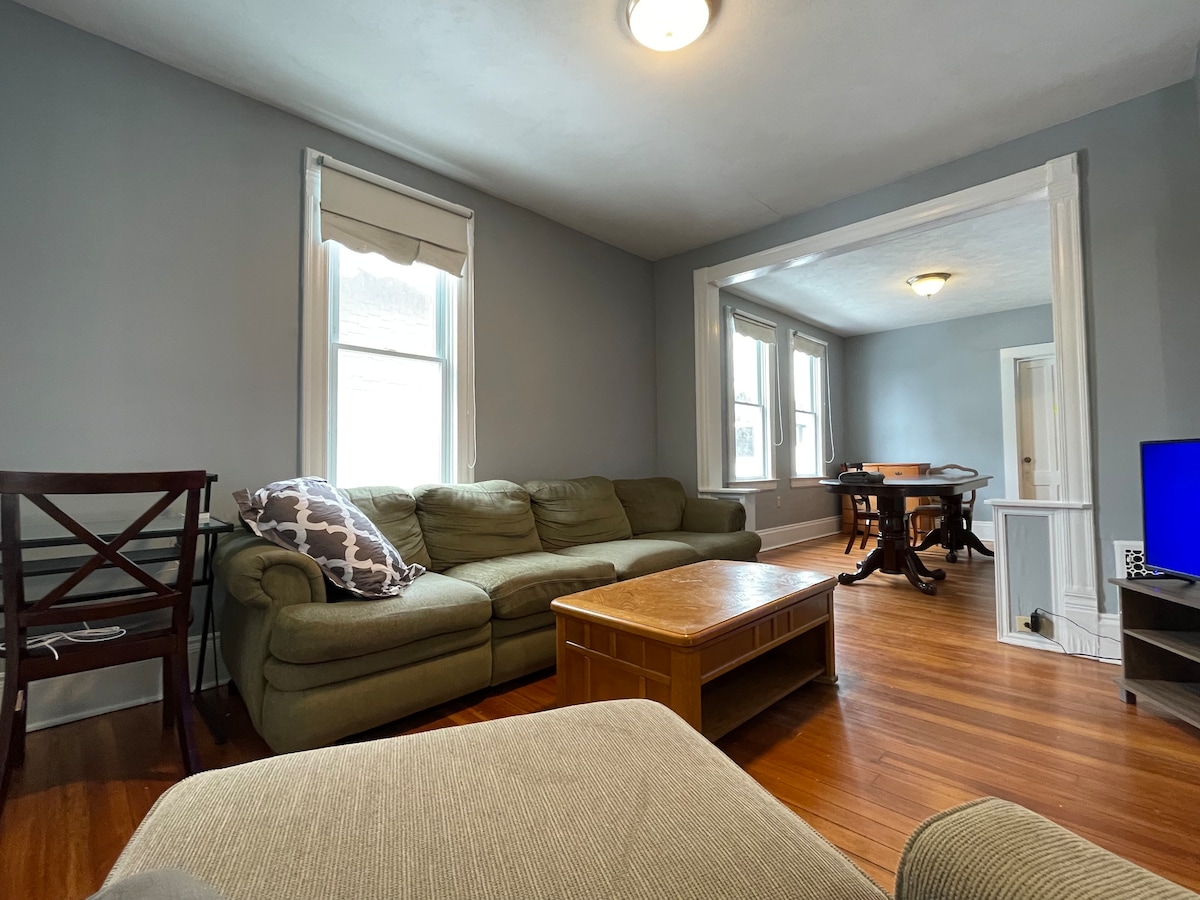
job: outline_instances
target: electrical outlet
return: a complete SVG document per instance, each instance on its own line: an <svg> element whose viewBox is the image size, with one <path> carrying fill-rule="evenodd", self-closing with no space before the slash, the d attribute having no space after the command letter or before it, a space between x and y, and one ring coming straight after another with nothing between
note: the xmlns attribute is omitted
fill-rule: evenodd
<svg viewBox="0 0 1200 900"><path fill-rule="evenodd" d="M777 496L776 500L776 504L777 508L781 508L782 506L782 498Z"/></svg>
<svg viewBox="0 0 1200 900"><path fill-rule="evenodd" d="M1015 618L1016 630L1019 632L1032 632L1030 616L1018 616Z"/></svg>

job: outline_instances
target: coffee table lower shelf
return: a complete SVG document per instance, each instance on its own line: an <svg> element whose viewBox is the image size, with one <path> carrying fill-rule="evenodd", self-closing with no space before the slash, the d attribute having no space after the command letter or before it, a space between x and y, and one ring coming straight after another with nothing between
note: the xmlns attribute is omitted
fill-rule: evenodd
<svg viewBox="0 0 1200 900"><path fill-rule="evenodd" d="M833 682L834 678L822 678L826 672L822 647L814 646L817 642L807 638L816 638L823 645L822 622L814 625L813 629L741 666L704 684L701 688L701 732L708 738L714 741L755 716L802 686L814 680Z"/></svg>

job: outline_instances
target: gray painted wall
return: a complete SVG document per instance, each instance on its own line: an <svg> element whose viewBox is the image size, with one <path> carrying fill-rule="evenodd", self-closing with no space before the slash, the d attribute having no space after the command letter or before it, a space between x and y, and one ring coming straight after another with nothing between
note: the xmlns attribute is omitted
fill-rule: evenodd
<svg viewBox="0 0 1200 900"><path fill-rule="evenodd" d="M655 473L654 319L650 263L521 209L8 2L0 2L0 380L0 469L115 470L206 468L221 475L213 509L227 519L235 510L228 492L298 474L300 267L303 150L306 146L476 210L476 280L478 479L592 475L636 477Z"/></svg>
<svg viewBox="0 0 1200 900"><path fill-rule="evenodd" d="M476 210L476 302L479 478L652 475L655 467L654 322L650 263L521 209L13 4L0 2L0 192L2 200L0 372L0 465L6 468L61 469L206 468L221 474L219 512L232 513L227 491L297 474L302 152L306 146Z"/></svg>
<svg viewBox="0 0 1200 900"><path fill-rule="evenodd" d="M790 477L793 446L793 435L790 425L790 412L784 407L784 443L776 449L775 468L778 479L778 489L760 492L755 499L756 526L759 530L840 515L840 498L830 494L818 485L791 486ZM781 386L789 385L792 379L791 358L787 351L789 330L794 329L828 343L826 366L829 377L830 405L833 411L832 422L835 449L841 447L845 435L843 409L845 405L843 338L812 324L721 290L722 322L727 308L740 309L775 323L777 347L781 348L779 377ZM830 474L839 471L840 454L828 467ZM784 387L781 402L786 405L791 394ZM727 373L723 378L723 386L728 384Z"/></svg>
<svg viewBox="0 0 1200 900"><path fill-rule="evenodd" d="M846 415L845 459L856 461L922 461L937 465L955 461L994 476L994 480L978 493L974 519L990 522L993 512L984 500L1005 495L999 351L1003 348L1054 341L1052 309L1048 304L845 339Z"/></svg>
<svg viewBox="0 0 1200 900"><path fill-rule="evenodd" d="M1098 538L1106 577L1113 573L1112 540L1141 537L1138 444L1139 440L1200 435L1200 406L1194 395L1200 380L1200 301L1200 118L1191 80L970 156L749 233L661 261L654 265L656 305L659 470L695 486L696 470L692 271L892 211L1043 164L1049 159L1082 150L1085 274L1090 336ZM1107 586L1108 609L1116 609L1116 591Z"/></svg>

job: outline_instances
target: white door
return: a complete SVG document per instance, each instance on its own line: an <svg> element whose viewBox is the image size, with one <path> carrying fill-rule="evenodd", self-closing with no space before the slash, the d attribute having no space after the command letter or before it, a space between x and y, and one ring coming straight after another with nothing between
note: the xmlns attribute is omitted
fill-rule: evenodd
<svg viewBox="0 0 1200 900"><path fill-rule="evenodd" d="M1018 359L1016 363L1017 451L1019 457L1020 499L1059 500L1061 485L1060 455L1055 426L1055 358L1051 357Z"/></svg>

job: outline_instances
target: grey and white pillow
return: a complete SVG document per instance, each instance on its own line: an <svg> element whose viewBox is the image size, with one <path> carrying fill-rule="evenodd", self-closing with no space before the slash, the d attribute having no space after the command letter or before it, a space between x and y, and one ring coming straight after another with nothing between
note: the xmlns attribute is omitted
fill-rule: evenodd
<svg viewBox="0 0 1200 900"><path fill-rule="evenodd" d="M313 477L303 477L273 483L251 494L247 489L233 492L242 519L254 533L282 547L299 551L313 558L332 583L357 596L369 599L394 597L426 570L419 564L405 565L399 553L364 513L324 479Z"/></svg>

